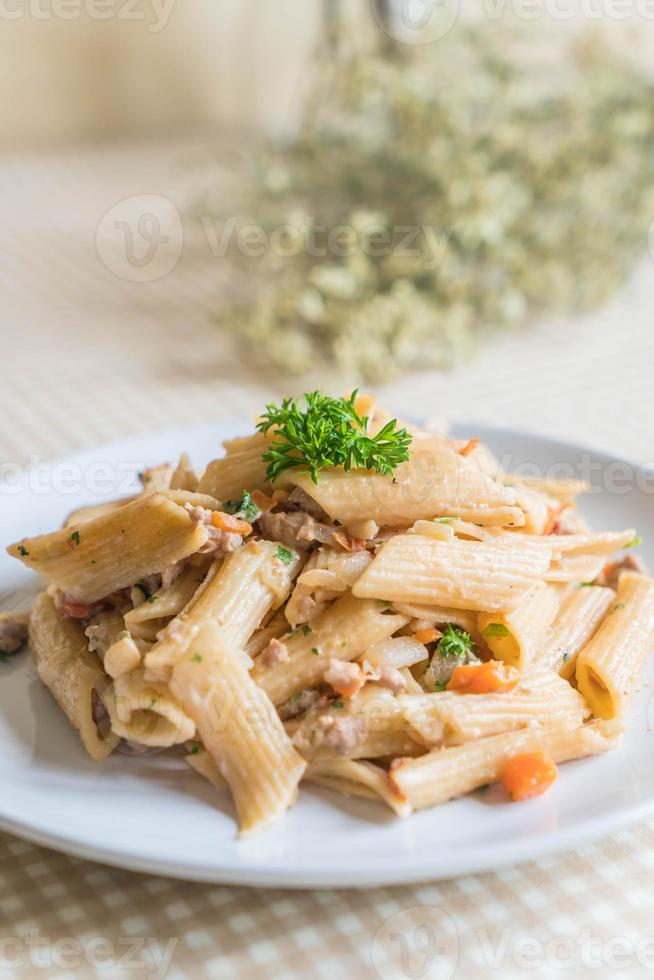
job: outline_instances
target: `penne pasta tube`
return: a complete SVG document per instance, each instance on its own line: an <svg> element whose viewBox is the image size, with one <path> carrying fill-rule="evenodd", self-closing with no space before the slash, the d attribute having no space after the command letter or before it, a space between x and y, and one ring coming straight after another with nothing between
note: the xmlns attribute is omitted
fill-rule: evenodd
<svg viewBox="0 0 654 980"><path fill-rule="evenodd" d="M221 563L216 562L188 605L165 628L144 660L149 670L170 666L182 657L204 623L210 620L219 625L224 632L226 640L241 649L260 624L267 612L285 599L290 589L292 577L298 566L297 556L293 556L290 562L278 556L278 544L267 541L249 541Z"/></svg>
<svg viewBox="0 0 654 980"><path fill-rule="evenodd" d="M515 547L508 549L494 544L461 540L441 541L423 536L406 534L393 537L384 546L353 587L354 596L402 602L451 606L467 609L493 611L504 609L533 588L549 566L550 554L547 550Z"/></svg>
<svg viewBox="0 0 654 980"><path fill-rule="evenodd" d="M102 697L109 683L96 656L89 652L86 638L79 624L73 620L61 616L56 610L53 599L45 592L37 596L31 614L29 628L29 642L39 676L52 694L78 734L89 756L95 760L105 759L116 746L118 739L102 722L104 712Z"/></svg>
<svg viewBox="0 0 654 980"><path fill-rule="evenodd" d="M110 716L112 731L125 740L144 746L164 748L184 743L195 735L195 724L178 703L165 682L148 680L141 669L116 676L112 687L104 694L104 701Z"/></svg>
<svg viewBox="0 0 654 980"><path fill-rule="evenodd" d="M538 582L533 589L518 600L512 608L500 612L490 613L480 613L478 617L478 628L494 658L500 660L523 671L527 668L540 648L546 634L557 613L562 597L562 587L558 585L547 585L543 582Z"/></svg>
<svg viewBox="0 0 654 980"><path fill-rule="evenodd" d="M307 768L304 779L333 790L347 796L360 796L365 798L382 799L399 816L404 817L410 814L411 808L393 789L390 785L385 771L379 767L367 762L355 761L336 756L313 761Z"/></svg>
<svg viewBox="0 0 654 980"><path fill-rule="evenodd" d="M419 739L427 746L453 745L531 726L565 726L576 729L591 713L581 695L555 673L544 667L532 668L523 677L518 688L513 692L481 695L445 691L441 693L399 697L403 717Z"/></svg>
<svg viewBox="0 0 654 980"><path fill-rule="evenodd" d="M195 526L184 509L160 494L155 493L138 498L114 511L79 525L75 529L67 528L53 533L24 539L6 550L81 603L93 603L197 552L207 540L207 529L201 525Z"/></svg>
<svg viewBox="0 0 654 980"><path fill-rule="evenodd" d="M594 634L612 603L616 601L615 591L608 588L591 586L572 589L565 597L557 614L533 660L534 666L545 666L556 671L568 681L573 675L576 668L576 659L579 652Z"/></svg>
<svg viewBox="0 0 654 980"><path fill-rule="evenodd" d="M194 650L174 665L171 687L185 711L194 721L202 743L229 785L234 799L242 836L259 830L280 817L295 800L298 786L307 764L295 750L266 693L250 678L243 653L234 647L223 629L212 621L205 621L195 639Z"/></svg>
<svg viewBox="0 0 654 980"><path fill-rule="evenodd" d="M244 446L236 446L223 457L210 462L198 484L198 492L208 494L222 501L230 499L239 499L244 489L270 491L270 484L266 477L266 464L261 457L268 447L269 443L265 436L258 434L242 441L248 444Z"/></svg>
<svg viewBox="0 0 654 980"><path fill-rule="evenodd" d="M330 659L351 661L363 654L368 647L389 637L407 622L406 617L387 613L374 600L363 600L347 595L333 603L312 625L309 633L299 632L284 641L288 656L272 667L256 661L251 676L266 692L275 704L279 704L308 687L312 687L320 682Z"/></svg>
<svg viewBox="0 0 654 980"><path fill-rule="evenodd" d="M634 572L623 572L619 580L616 601L594 635L578 655L575 675L579 690L596 716L604 719L623 718L628 702L636 690L640 676L654 647L654 580Z"/></svg>
<svg viewBox="0 0 654 980"><path fill-rule="evenodd" d="M622 728L613 723L593 722L572 729L547 727L509 732L448 748L436 749L417 759L398 760L389 773L390 786L415 810L440 804L499 779L504 765L514 755L542 749L558 763L608 751L616 746Z"/></svg>
<svg viewBox="0 0 654 980"><path fill-rule="evenodd" d="M380 526L409 527L418 519L445 516L460 517L478 524L500 526L524 524L524 514L516 502L515 492L497 483L455 450L448 440L431 434L415 434L410 449L410 458L396 469L393 480L374 471L356 470L347 472L338 468L322 470L317 485L312 482L310 475L298 469L287 470L282 476L280 485L292 484L300 487L314 499L331 518L347 525L360 521L373 519Z"/></svg>

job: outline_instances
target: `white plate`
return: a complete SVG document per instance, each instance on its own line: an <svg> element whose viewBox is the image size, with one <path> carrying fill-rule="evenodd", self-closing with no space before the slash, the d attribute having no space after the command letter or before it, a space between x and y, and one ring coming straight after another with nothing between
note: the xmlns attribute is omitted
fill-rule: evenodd
<svg viewBox="0 0 654 980"><path fill-rule="evenodd" d="M399 821L374 802L350 800L316 788L302 788L299 801L282 822L264 834L238 842L230 801L217 793L179 759L162 753L139 759L116 753L101 765L89 760L71 728L38 678L27 654L0 665L0 826L16 835L69 853L126 868L199 880L265 886L369 886L447 877L532 858L595 837L654 812L654 770L648 721L649 686L642 686L623 746L612 754L563 765L558 781L544 797L522 804L508 804L496 788ZM131 491L135 474L146 465L173 459L185 448L198 465L218 454L221 439L247 430L247 424L231 422L130 440L94 451L36 474L13 478L10 488L0 486L2 541L8 542L57 527L73 507ZM565 444L521 434L468 426L459 435L480 435L502 456L509 453L512 464L533 463L542 473L556 463L579 471L586 464L599 490L586 498L585 512L595 526L606 528L637 526L645 541L645 559L648 542L654 542L653 476L629 466L618 472L608 458ZM0 593L4 608L17 606L33 588L33 576L3 554L0 558Z"/></svg>

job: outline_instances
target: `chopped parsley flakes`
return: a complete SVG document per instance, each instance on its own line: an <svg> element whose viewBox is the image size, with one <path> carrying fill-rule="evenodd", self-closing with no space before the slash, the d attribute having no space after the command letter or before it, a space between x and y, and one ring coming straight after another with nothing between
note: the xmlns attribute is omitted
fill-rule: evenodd
<svg viewBox="0 0 654 980"><path fill-rule="evenodd" d="M197 653L196 653L192 656L191 660L199 663L203 661L203 658L201 654Z"/></svg>
<svg viewBox="0 0 654 980"><path fill-rule="evenodd" d="M18 545L18 549L17 549L19 553L22 557L26 557L29 556L30 552L21 544L22 545Z"/></svg>
<svg viewBox="0 0 654 980"><path fill-rule="evenodd" d="M279 545L275 553L275 557L281 560L284 564L289 565L293 560L294 556L294 552Z"/></svg>
<svg viewBox="0 0 654 980"><path fill-rule="evenodd" d="M70 536L75 546L79 546L80 544L80 532L76 530L76 531L72 532Z"/></svg>
<svg viewBox="0 0 654 980"><path fill-rule="evenodd" d="M237 515L250 522L257 520L261 513L260 509L254 502L249 492L244 490L239 500L229 500L224 502L223 507L224 512L231 515Z"/></svg>
<svg viewBox="0 0 654 980"><path fill-rule="evenodd" d="M483 631L483 635L486 637L506 637L510 635L510 631L504 624L498 623L490 623Z"/></svg>
<svg viewBox="0 0 654 980"><path fill-rule="evenodd" d="M471 654L476 654L476 645L468 633L456 626L448 623L443 630L443 634L438 644L437 651L440 656L446 658L465 659Z"/></svg>

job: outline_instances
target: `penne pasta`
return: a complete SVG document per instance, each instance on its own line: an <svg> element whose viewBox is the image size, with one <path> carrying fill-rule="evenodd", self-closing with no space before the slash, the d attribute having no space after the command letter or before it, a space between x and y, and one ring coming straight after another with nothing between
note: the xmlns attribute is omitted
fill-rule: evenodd
<svg viewBox="0 0 654 980"><path fill-rule="evenodd" d="M578 687L596 716L604 719L623 718L629 701L635 692L644 666L654 647L654 582L646 576L624 571L619 580L616 601L594 635L578 655L575 674Z"/></svg>
<svg viewBox="0 0 654 980"><path fill-rule="evenodd" d="M364 471L324 470L317 485L313 483L310 476L298 470L290 470L280 485L292 484L300 487L314 499L329 516L343 524L372 519L379 525L408 527L421 518L439 516L454 516L480 524L500 526L525 524L523 512L516 504L515 492L498 484L456 451L447 439L432 435L415 435L409 461L399 466L392 482L382 475Z"/></svg>
<svg viewBox="0 0 654 980"><path fill-rule="evenodd" d="M406 617L385 612L375 600L362 600L348 595L333 603L315 622L308 633L300 631L284 641L288 656L272 667L256 661L251 676L266 692L275 704L279 704L306 688L312 687L319 683L330 659L351 661L362 655L368 647L391 636L407 622Z"/></svg>
<svg viewBox="0 0 654 980"><path fill-rule="evenodd" d="M562 597L562 587L558 585L547 585L541 580L510 609L494 613L480 613L478 617L478 628L493 656L500 660L523 671L528 667L542 645L545 636L557 613Z"/></svg>
<svg viewBox="0 0 654 980"><path fill-rule="evenodd" d="M517 547L509 549L493 544L460 540L440 541L420 535L398 535L387 542L353 587L353 594L360 597L384 599L396 602L443 605L475 610L494 611L504 609L533 588L547 569L551 552Z"/></svg>
<svg viewBox="0 0 654 980"><path fill-rule="evenodd" d="M296 798L298 785L307 765L294 748L265 692L249 676L243 653L233 646L223 629L213 622L206 621L196 636L193 653L187 653L173 668L172 687L185 711L193 720L203 744L230 787L238 815L241 835L246 835L280 818Z"/></svg>
<svg viewBox="0 0 654 980"><path fill-rule="evenodd" d="M47 687L78 734L89 756L95 760L102 760L110 754L118 743L118 737L102 724L104 712L102 699L109 683L97 657L89 652L86 638L80 626L75 621L59 616L52 597L42 592L35 601L30 619L29 642L39 676Z"/></svg>
<svg viewBox="0 0 654 980"><path fill-rule="evenodd" d="M620 733L619 727L605 722L593 722L570 729L548 727L503 733L449 748L436 749L416 759L398 761L389 774L389 782L394 791L415 810L443 803L499 779L504 764L512 756L541 749L547 752L555 762L562 762L604 752L616 746Z"/></svg>
<svg viewBox="0 0 654 980"><path fill-rule="evenodd" d="M117 510L83 523L72 530L68 528L34 538L28 538L8 548L8 552L80 602L93 603L197 552L207 540L206 527L193 525L186 510L157 493L138 498Z"/></svg>
<svg viewBox="0 0 654 980"><path fill-rule="evenodd" d="M568 681L575 674L577 654L591 638L610 607L617 600L613 589L592 586L572 589L565 597L557 614L534 658L534 666L545 666L556 671Z"/></svg>

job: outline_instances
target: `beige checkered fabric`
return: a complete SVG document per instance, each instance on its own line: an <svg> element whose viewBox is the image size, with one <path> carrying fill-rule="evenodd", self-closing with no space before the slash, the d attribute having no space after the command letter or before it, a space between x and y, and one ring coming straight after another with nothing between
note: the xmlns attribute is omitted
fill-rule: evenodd
<svg viewBox="0 0 654 980"><path fill-rule="evenodd" d="M642 825L562 856L442 883L358 891L281 892L184 883L104 867L64 856L0 833L0 977L166 976L172 980L204 978L404 977L562 977L650 976L654 968L654 923L651 917L654 823ZM96 250L96 229L109 209L135 195L163 195L183 211L208 172L206 147L197 144L22 155L0 161L0 194L6 214L0 275L3 361L0 391L0 462L27 462L32 456L53 457L124 435L233 415L248 415L290 385L252 365L216 329L207 311L235 285L225 259L213 255L207 243L187 229L180 261L166 277L150 282L132 282L109 271ZM606 310L581 320L542 323L527 332L497 337L472 363L447 376L427 372L392 384L380 393L397 413L432 414L518 427L575 440L643 461L652 460L654 343L652 265L646 258L628 291ZM318 367L313 381L343 389L346 378L331 379Z"/></svg>

